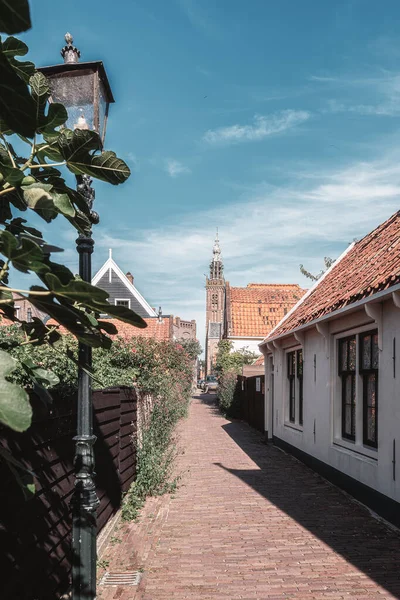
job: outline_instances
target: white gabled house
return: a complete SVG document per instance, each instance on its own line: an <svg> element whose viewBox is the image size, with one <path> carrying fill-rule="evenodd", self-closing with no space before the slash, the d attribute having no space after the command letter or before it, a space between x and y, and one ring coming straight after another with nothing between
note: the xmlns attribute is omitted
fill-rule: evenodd
<svg viewBox="0 0 400 600"><path fill-rule="evenodd" d="M109 257L92 279L92 284L101 288L109 293L109 302L115 305L121 305L131 309L143 318L152 317L157 317L157 314L140 293L135 286L133 277L131 273L124 274L112 257L112 251L109 249Z"/></svg>
<svg viewBox="0 0 400 600"><path fill-rule="evenodd" d="M265 430L278 446L292 453L301 460L396 524L400 526L400 211L361 240L351 245L325 274L302 298L260 345L265 364Z"/></svg>

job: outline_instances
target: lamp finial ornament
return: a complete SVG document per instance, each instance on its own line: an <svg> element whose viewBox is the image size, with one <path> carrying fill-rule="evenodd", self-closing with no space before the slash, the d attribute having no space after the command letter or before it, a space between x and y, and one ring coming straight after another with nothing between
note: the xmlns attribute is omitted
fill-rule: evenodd
<svg viewBox="0 0 400 600"><path fill-rule="evenodd" d="M65 35L66 46L62 47L61 54L64 60L64 63L75 63L79 62L80 52L77 48L73 46L73 37L68 31Z"/></svg>

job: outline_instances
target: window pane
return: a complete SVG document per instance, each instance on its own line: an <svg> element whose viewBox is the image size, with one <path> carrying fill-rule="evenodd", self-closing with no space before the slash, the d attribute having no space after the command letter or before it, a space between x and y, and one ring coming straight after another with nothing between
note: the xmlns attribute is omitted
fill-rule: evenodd
<svg viewBox="0 0 400 600"><path fill-rule="evenodd" d="M303 354L302 350L298 350L297 353L297 375L298 377L302 377L303 375Z"/></svg>
<svg viewBox="0 0 400 600"><path fill-rule="evenodd" d="M345 408L345 432L348 436L352 436L353 434L352 421L352 406L350 405L346 405Z"/></svg>
<svg viewBox="0 0 400 600"><path fill-rule="evenodd" d="M349 340L349 361L348 370L353 371L355 371L356 363L356 342L355 338L353 338Z"/></svg>
<svg viewBox="0 0 400 600"><path fill-rule="evenodd" d="M368 377L367 390L367 403L369 407L375 407L376 405L376 377L375 373L371 373Z"/></svg>
<svg viewBox="0 0 400 600"><path fill-rule="evenodd" d="M350 439L355 439L355 413L356 409L355 398L355 383L353 374L349 374L343 378L342 403L342 418L343 436Z"/></svg>
<svg viewBox="0 0 400 600"><path fill-rule="evenodd" d="M294 393L295 385L295 381L292 377L290 380L290 389L289 394L290 392L289 403L289 420L292 422L296 421L295 420L295 397Z"/></svg>
<svg viewBox="0 0 400 600"><path fill-rule="evenodd" d="M341 341L340 346L340 365L341 371L347 371L347 365L348 353L347 351L348 347L347 340L345 341Z"/></svg>
<svg viewBox="0 0 400 600"><path fill-rule="evenodd" d="M368 409L367 416L367 437L368 441L375 443L376 443L376 411L375 407L372 407Z"/></svg>
<svg viewBox="0 0 400 600"><path fill-rule="evenodd" d="M353 400L352 391L353 393L352 382L352 377L353 376L349 375L346 377L345 386L345 400L346 404L351 404Z"/></svg>
<svg viewBox="0 0 400 600"><path fill-rule="evenodd" d="M371 335L369 334L362 337L362 368L365 369L370 369L371 367Z"/></svg>
<svg viewBox="0 0 400 600"><path fill-rule="evenodd" d="M378 393L378 376L376 372L370 371L369 373L364 375L363 379L364 395L364 443L377 447L377 421L378 399L377 395Z"/></svg>
<svg viewBox="0 0 400 600"><path fill-rule="evenodd" d="M372 337L372 368L377 369L378 369L379 363L379 359L378 338L378 334L374 333Z"/></svg>
<svg viewBox="0 0 400 600"><path fill-rule="evenodd" d="M295 352L291 352L287 354L288 360L288 376L294 376L295 374Z"/></svg>

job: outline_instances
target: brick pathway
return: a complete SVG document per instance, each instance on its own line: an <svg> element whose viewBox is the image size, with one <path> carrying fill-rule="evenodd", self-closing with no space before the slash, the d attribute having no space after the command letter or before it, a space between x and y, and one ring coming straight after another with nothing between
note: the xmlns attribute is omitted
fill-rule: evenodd
<svg viewBox="0 0 400 600"><path fill-rule="evenodd" d="M99 586L99 599L104 600L140 600L227 599L231 600L298 599L351 599L362 600L400 598L400 535L370 515L366 509L323 480L301 464L275 447L262 444L260 435L242 422L230 422L220 416L212 404L205 397L193 400L189 417L180 428L181 444L185 451L180 459L179 469L184 473L181 485L173 497L150 499L146 504L139 523L127 524L116 534L123 542L108 546L105 558L110 561L109 571L143 568L143 577L139 588L118 587L108 588Z"/></svg>

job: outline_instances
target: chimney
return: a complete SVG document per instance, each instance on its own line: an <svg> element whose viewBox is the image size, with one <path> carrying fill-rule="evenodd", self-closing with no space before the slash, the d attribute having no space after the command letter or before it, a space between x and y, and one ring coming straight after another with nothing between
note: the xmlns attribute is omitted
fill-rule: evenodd
<svg viewBox="0 0 400 600"><path fill-rule="evenodd" d="M126 275L127 279L129 280L132 285L133 285L134 281L134 279L133 275L129 272L127 272Z"/></svg>

